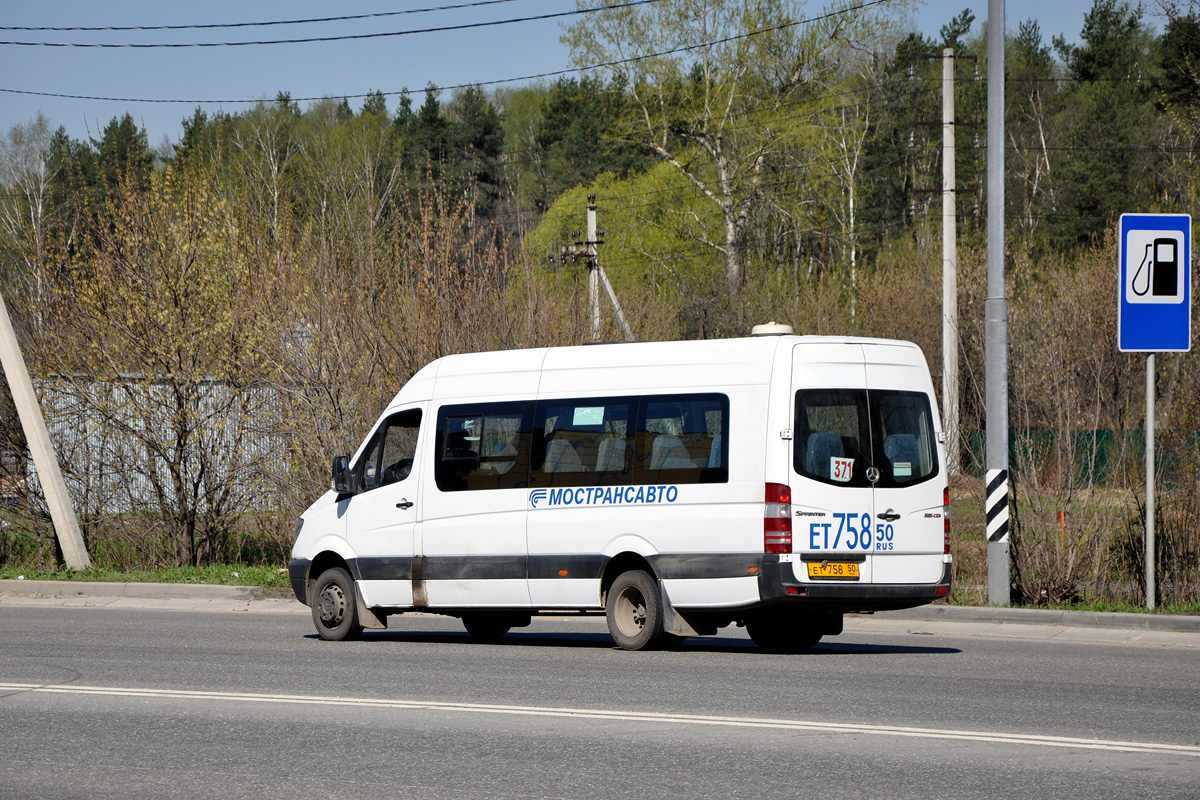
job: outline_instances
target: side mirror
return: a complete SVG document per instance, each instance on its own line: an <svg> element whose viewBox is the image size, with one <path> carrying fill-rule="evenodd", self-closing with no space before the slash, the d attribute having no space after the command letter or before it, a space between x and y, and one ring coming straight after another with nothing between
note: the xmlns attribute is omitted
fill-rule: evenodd
<svg viewBox="0 0 1200 800"><path fill-rule="evenodd" d="M352 492L351 485L351 478L349 466L349 460L347 456L338 456L333 459L332 466L332 473L331 488L339 494L349 494Z"/></svg>

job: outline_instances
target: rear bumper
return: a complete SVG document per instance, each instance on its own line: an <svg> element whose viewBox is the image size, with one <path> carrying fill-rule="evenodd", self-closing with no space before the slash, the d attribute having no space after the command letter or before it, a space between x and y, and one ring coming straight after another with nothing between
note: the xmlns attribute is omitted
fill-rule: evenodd
<svg viewBox="0 0 1200 800"><path fill-rule="evenodd" d="M781 562L778 555L768 554L763 556L758 578L760 598L763 603L784 603L802 605L846 613L903 609L923 605L948 595L951 584L952 563L945 563L941 578L934 584L804 583L795 580L792 562Z"/></svg>
<svg viewBox="0 0 1200 800"><path fill-rule="evenodd" d="M296 559L289 562L288 567L290 583L293 591L297 599L303 604L308 605L307 598L307 580L310 561L307 559Z"/></svg>

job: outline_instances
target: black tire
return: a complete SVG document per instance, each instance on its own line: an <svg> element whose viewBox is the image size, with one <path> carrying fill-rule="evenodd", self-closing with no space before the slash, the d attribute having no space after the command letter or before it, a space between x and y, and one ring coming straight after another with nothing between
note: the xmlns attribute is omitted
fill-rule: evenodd
<svg viewBox="0 0 1200 800"><path fill-rule="evenodd" d="M819 642L824 634L811 626L796 623L785 616L773 614L767 614L747 619L744 624L750 637L759 648L767 652L791 654L809 650Z"/></svg>
<svg viewBox="0 0 1200 800"><path fill-rule="evenodd" d="M665 650L677 650L682 648L684 641L686 637L674 634L667 633L663 633L658 639L656 643L656 649Z"/></svg>
<svg viewBox="0 0 1200 800"><path fill-rule="evenodd" d="M315 582L311 608L314 624L319 635L325 640L338 641L356 638L362 633L363 628L359 621L353 581L348 572L339 566L324 571Z"/></svg>
<svg viewBox="0 0 1200 800"><path fill-rule="evenodd" d="M481 642L490 643L499 642L508 632L512 626L510 619L502 616L485 612L463 614L462 619L464 627L472 638Z"/></svg>
<svg viewBox="0 0 1200 800"><path fill-rule="evenodd" d="M643 650L655 645L663 635L663 612L660 593L656 582L646 571L633 570L619 574L607 593L606 614L609 631L618 646L626 650Z"/></svg>

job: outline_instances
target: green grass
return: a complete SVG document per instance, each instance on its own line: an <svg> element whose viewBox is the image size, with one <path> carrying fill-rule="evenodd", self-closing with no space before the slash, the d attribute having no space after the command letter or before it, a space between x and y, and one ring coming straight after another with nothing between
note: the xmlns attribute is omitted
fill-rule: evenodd
<svg viewBox="0 0 1200 800"><path fill-rule="evenodd" d="M27 580L93 581L108 582L171 583L247 586L258 586L267 589L286 589L291 587L285 566L254 566L225 564L200 567L145 569L126 571L114 571L90 568L78 572L65 569L54 571L28 569L15 566L0 566L0 579L18 579L21 575Z"/></svg>
<svg viewBox="0 0 1200 800"><path fill-rule="evenodd" d="M1072 604L1064 603L1054 603L1042 605L1012 605L1011 608L1070 611L1117 613L1130 613L1192 615L1200 616L1200 603L1189 603L1160 605L1151 611L1143 606L1104 600L1088 601L1084 600ZM979 607L987 605L986 590L973 592L961 591L956 586L947 600L936 601L938 605L947 605L965 607Z"/></svg>
<svg viewBox="0 0 1200 800"><path fill-rule="evenodd" d="M1106 612L1131 613L1152 613L1200 615L1200 602L1173 604L1157 607L1152 611L1143 606L1117 602L1097 600L1099 601L1070 604L1049 604L1043 608L1058 610Z"/></svg>

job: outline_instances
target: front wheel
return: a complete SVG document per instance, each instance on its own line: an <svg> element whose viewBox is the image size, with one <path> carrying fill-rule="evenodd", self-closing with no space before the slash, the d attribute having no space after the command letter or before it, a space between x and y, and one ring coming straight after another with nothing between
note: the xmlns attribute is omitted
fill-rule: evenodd
<svg viewBox="0 0 1200 800"><path fill-rule="evenodd" d="M609 589L607 597L606 612L608 627L613 639L620 648L628 650L641 650L652 646L663 634L663 608L657 584L646 571L634 570L620 574Z"/></svg>
<svg viewBox="0 0 1200 800"><path fill-rule="evenodd" d="M315 627L319 635L326 640L337 641L355 638L361 634L363 627L359 623L353 581L349 573L343 568L335 567L323 571L316 581L311 608Z"/></svg>

